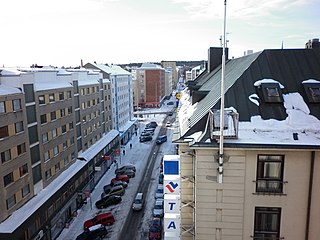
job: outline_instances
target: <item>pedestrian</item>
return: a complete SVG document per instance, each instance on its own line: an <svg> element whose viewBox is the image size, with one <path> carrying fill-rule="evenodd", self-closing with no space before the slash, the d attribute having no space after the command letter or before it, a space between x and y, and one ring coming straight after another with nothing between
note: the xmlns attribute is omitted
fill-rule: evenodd
<svg viewBox="0 0 320 240"><path fill-rule="evenodd" d="M125 150L123 150L123 155L125 155Z"/></svg>
<svg viewBox="0 0 320 240"><path fill-rule="evenodd" d="M136 137L137 135L137 130L135 133Z"/></svg>
<svg viewBox="0 0 320 240"><path fill-rule="evenodd" d="M130 142L130 149L132 149L132 144Z"/></svg>

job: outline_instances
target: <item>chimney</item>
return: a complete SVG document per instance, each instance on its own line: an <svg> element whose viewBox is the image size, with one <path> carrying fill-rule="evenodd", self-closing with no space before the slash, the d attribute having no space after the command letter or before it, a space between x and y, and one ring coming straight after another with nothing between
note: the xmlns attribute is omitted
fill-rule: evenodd
<svg viewBox="0 0 320 240"><path fill-rule="evenodd" d="M221 47L210 47L208 51L208 65L207 69L208 73L211 72L220 65L221 65L222 61L223 48ZM225 48L225 53L226 61L228 58L228 48Z"/></svg>

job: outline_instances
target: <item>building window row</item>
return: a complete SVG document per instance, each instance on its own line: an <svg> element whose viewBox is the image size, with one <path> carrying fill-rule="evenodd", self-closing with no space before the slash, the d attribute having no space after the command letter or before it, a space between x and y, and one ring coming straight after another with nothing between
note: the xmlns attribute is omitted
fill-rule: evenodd
<svg viewBox="0 0 320 240"><path fill-rule="evenodd" d="M94 87L94 86L92 87L82 88L80 91L82 96L92 94L99 92L99 86Z"/></svg>
<svg viewBox="0 0 320 240"><path fill-rule="evenodd" d="M92 107L96 105L100 104L100 98L96 98L98 99L87 100L89 101L83 102L81 104L81 108L84 109Z"/></svg>
<svg viewBox="0 0 320 240"><path fill-rule="evenodd" d="M7 174L3 177L4 187L5 187L9 185L15 181L14 176L14 172L11 172ZM29 165L25 164L20 167L19 168L19 176L22 177L28 173L28 166Z"/></svg>
<svg viewBox="0 0 320 240"><path fill-rule="evenodd" d="M12 159L12 155L11 153L16 150L18 156L19 156L26 152L26 147L25 143L23 143L18 145L14 148L16 149L8 149L2 152L1 153L1 162L4 163L10 161Z"/></svg>
<svg viewBox="0 0 320 240"><path fill-rule="evenodd" d="M73 114L72 113L72 108L71 106L67 108L68 109L63 108L59 110L59 117L61 118L66 116L66 112L69 115ZM42 124L46 124L48 122L47 115L48 114L44 114L40 116L40 123ZM50 111L50 120L53 121L57 119L57 113L56 111L52 111L51 113Z"/></svg>
<svg viewBox="0 0 320 240"><path fill-rule="evenodd" d="M71 91L65 91L67 92L52 93L45 95L39 95L38 97L38 101L40 105L43 105L49 103L53 103L57 101L62 101L67 99L71 99L72 98L72 94ZM47 97L48 100L46 100L46 95Z"/></svg>
<svg viewBox="0 0 320 240"><path fill-rule="evenodd" d="M91 113L82 117L82 122L84 123L88 121L92 121L91 120L96 118L100 116L101 112L100 114L100 110L92 112Z"/></svg>

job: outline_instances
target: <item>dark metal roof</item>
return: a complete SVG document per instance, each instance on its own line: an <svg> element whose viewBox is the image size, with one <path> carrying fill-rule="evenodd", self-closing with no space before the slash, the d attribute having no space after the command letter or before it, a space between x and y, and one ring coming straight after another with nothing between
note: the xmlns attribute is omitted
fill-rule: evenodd
<svg viewBox="0 0 320 240"><path fill-rule="evenodd" d="M309 79L313 79L320 81L320 49L276 49L274 50L266 50L243 57L227 61L225 71L225 107L234 107L239 113L239 121L249 121L252 116L262 115L264 119L284 119L286 115L281 104L274 104L261 102L259 106L250 101L249 96L253 94L257 94L257 90L254 84L256 81L264 79L272 79L277 81L284 86L282 93L289 93L298 92L304 99L310 110L310 114L320 119L320 103L310 103L303 87L302 82ZM207 115L210 109L215 108L220 109L220 94L221 72L221 66L210 73L205 74L198 78L195 84L201 86L198 91L208 93L203 99L199 101L193 114L188 121L188 130L182 135L189 135L189 133L204 129L204 124L199 124Z"/></svg>

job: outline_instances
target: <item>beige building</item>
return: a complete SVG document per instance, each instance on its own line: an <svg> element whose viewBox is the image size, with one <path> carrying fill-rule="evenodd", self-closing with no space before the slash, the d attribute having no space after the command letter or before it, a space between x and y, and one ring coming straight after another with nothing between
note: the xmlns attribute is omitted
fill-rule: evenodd
<svg viewBox="0 0 320 240"><path fill-rule="evenodd" d="M110 81L103 78L99 71L95 71L83 69L59 69L48 67L25 69L0 69L0 146L1 158L0 173L1 177L0 206L0 239L55 239L72 217L75 211L81 207L85 198L83 192L91 190L99 179L112 163L115 153L119 147L119 132L112 130L111 99L111 88ZM93 171L97 166L102 171ZM107 162L105 158L112 160Z"/></svg>
<svg viewBox="0 0 320 240"><path fill-rule="evenodd" d="M179 79L178 72L176 62L177 61L161 61L161 66L165 69L171 71L172 77L172 89L174 89L178 82L178 77Z"/></svg>
<svg viewBox="0 0 320 240"><path fill-rule="evenodd" d="M181 101L182 105L179 111L175 141L179 146L181 173L181 212L180 239L219 239L223 240L272 239L295 239L318 240L320 233L319 225L320 219L320 192L317 186L320 184L320 142L319 138L320 120L320 50L293 49L293 50L266 50L226 62L225 88L224 92L225 102L225 114L220 117L220 94L221 68L213 69L188 83L189 89L182 92ZM221 142L220 131L223 126L223 141ZM219 50L210 54L219 54ZM225 119L221 125L220 119Z"/></svg>

